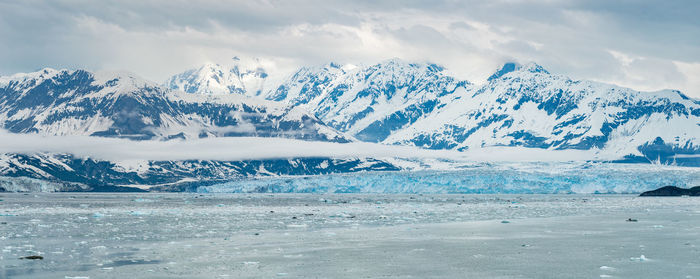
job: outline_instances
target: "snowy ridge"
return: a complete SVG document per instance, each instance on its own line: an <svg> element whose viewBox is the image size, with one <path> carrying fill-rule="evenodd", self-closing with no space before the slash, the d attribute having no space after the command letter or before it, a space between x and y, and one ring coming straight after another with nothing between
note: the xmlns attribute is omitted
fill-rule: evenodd
<svg viewBox="0 0 700 279"><path fill-rule="evenodd" d="M563 149L605 150L609 152L640 155L639 147L645 144L664 142L680 149L678 153L697 153L700 149L700 102L691 99L676 91L643 92L595 82L573 80L564 76L550 74L539 65L529 64L491 79L488 84L475 90L462 92L447 101L441 110L424 118L407 128L390 136L383 142L394 144L411 144L432 148L466 149L500 145Z"/></svg>
<svg viewBox="0 0 700 279"><path fill-rule="evenodd" d="M238 58L234 58L236 63L231 66L209 63L195 69L191 69L176 75L167 80L163 86L173 90L179 90L189 93L209 95L234 94L257 96L264 92L266 81L268 75L262 66L254 61L244 63Z"/></svg>
<svg viewBox="0 0 700 279"><path fill-rule="evenodd" d="M0 93L0 127L16 133L37 133L47 135L82 135L129 138L140 140L148 139L199 138L203 137L238 136L284 137L301 139L346 142L350 140L322 123L313 115L283 104L250 98L241 95L209 96L187 94L167 89L129 73L112 73L102 72L95 74L82 70L54 70L46 69L41 72L4 77Z"/></svg>
<svg viewBox="0 0 700 279"><path fill-rule="evenodd" d="M677 163L675 154L700 154L700 102L673 90L642 92L607 84L577 80L551 73L538 64L507 63L490 77L487 84L476 86L465 81L459 81L445 74L442 68L433 64L419 64L393 59L368 67L345 67L332 63L322 67L301 69L267 97L273 100L282 101L306 108L324 122L361 140L387 144L410 145L433 149L450 149L463 150L494 146L518 146L551 149L570 149L589 150L593 153L627 155L627 160L649 162ZM698 159L689 159L679 163L700 164Z"/></svg>
<svg viewBox="0 0 700 279"><path fill-rule="evenodd" d="M452 93L460 87L471 86L466 82L457 80L445 74L442 67L434 64L410 63L397 59L391 59L378 64L367 66L342 65L331 63L321 67L305 67L296 72L285 82L267 96L271 100L286 102L296 106L301 106L313 113L323 121L333 127L365 141L378 142L384 139L389 133L413 122L422 115L433 111L435 100L441 96Z"/></svg>

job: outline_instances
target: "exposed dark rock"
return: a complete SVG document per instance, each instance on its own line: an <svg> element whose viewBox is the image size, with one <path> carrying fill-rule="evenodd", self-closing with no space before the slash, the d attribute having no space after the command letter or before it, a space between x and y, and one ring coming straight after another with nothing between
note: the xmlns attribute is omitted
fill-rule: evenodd
<svg viewBox="0 0 700 279"><path fill-rule="evenodd" d="M675 186L665 186L658 189L650 191L644 192L639 196L700 196L700 186L696 186L688 189L684 188L680 188Z"/></svg>

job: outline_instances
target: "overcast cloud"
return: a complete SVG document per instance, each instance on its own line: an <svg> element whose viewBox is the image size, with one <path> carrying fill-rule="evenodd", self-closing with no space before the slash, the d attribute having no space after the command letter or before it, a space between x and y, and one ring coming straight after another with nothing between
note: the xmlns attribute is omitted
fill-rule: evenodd
<svg viewBox="0 0 700 279"><path fill-rule="evenodd" d="M46 0L10 1L0 0L0 74L33 71L44 67L65 68L85 68L91 70L127 70L156 81L162 81L171 75L207 62L228 63L233 56L262 58L271 71L288 72L301 65L314 65L334 61L342 63L373 63L393 57L417 61L430 61L444 65L458 77L479 83L505 61L536 62L555 72L581 79L589 79L618 84L640 90L679 89L696 98L700 97L700 1L591 1L542 0L442 1L188 1L170 0L148 1L54 1Z"/></svg>

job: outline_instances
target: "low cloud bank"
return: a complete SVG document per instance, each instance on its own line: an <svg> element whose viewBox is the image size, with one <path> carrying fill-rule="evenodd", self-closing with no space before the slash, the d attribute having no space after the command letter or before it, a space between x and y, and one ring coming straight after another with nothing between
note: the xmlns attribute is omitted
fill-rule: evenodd
<svg viewBox="0 0 700 279"><path fill-rule="evenodd" d="M407 146L394 146L363 142L345 143L318 142L281 138L239 137L226 137L189 140L155 141L135 141L124 139L81 136L44 136L36 134L17 134L0 131L0 153L19 153L24 154L47 153L66 153L81 157L87 157L111 161L128 160L213 160L235 161L240 160L316 157L347 158L394 158L417 159L440 159L460 161L566 161L607 160L616 158L601 158L592 151L570 150L548 150L512 147L496 147L471 150L463 152L448 150L430 150Z"/></svg>

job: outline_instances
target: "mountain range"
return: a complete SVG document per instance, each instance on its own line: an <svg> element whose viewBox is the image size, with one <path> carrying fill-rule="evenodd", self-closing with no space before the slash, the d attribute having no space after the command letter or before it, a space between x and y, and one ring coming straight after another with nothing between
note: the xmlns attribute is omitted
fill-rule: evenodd
<svg viewBox="0 0 700 279"><path fill-rule="evenodd" d="M313 67L302 67L281 81L273 82L267 70L258 63L242 63L239 59L232 65L207 64L173 76L160 85L130 73L43 69L36 72L0 77L0 128L13 133L32 133L41 135L105 137L144 141L188 140L212 137L277 137L343 143L358 141L460 151L490 147L510 147L561 150L571 149L603 154L617 154L620 162L652 162L700 167L700 102L675 90L644 92L592 81L578 80L551 73L538 64L506 63L481 85L451 76L442 66L430 63L416 63L393 59L366 66L330 64ZM128 185L144 185L165 190L191 189L199 185L249 176L317 174L358 171L397 170L402 168L378 158L301 158L237 161L143 161L137 169L125 168L123 163L76 157L70 154L11 154L0 155L0 176L20 177L73 185L64 189L93 190ZM7 177L0 185L13 185Z"/></svg>
<svg viewBox="0 0 700 279"><path fill-rule="evenodd" d="M571 78L551 73L538 64L506 63L489 77L486 83L479 85L450 76L442 66L428 63L411 63L396 58L373 65L365 66L343 65L332 63L319 67L302 67L274 89L258 96L305 109L330 126L359 140L394 145L409 145L432 149L446 149L463 150L493 146L518 146L532 148L589 150L593 152L621 155L621 160L629 161L698 164L697 155L700 151L700 102L676 90L643 92L608 84Z"/></svg>

